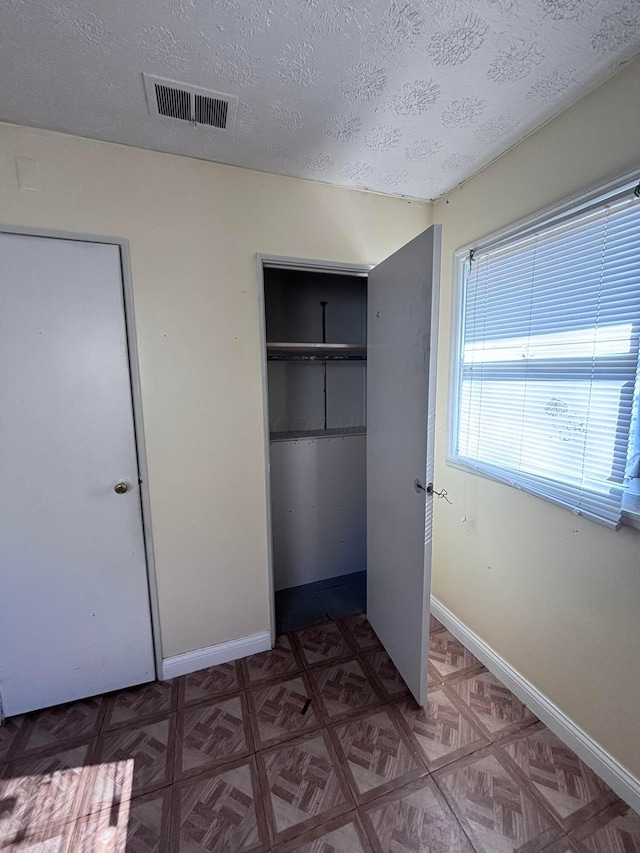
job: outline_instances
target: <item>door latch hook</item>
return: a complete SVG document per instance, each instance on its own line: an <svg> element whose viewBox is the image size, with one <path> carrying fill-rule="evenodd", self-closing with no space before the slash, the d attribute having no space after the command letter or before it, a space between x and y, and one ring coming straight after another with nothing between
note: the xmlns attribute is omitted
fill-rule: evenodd
<svg viewBox="0 0 640 853"><path fill-rule="evenodd" d="M414 486L417 493L424 492L427 494L431 494L435 495L440 498L444 498L447 502L447 503L452 504L448 497L448 493L446 489L438 491L434 489L433 483L428 483L425 488L417 478L414 482Z"/></svg>

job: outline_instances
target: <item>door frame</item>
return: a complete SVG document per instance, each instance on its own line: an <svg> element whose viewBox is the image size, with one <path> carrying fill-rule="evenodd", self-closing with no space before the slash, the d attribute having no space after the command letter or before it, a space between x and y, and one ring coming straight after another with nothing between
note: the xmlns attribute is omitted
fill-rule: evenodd
<svg viewBox="0 0 640 853"><path fill-rule="evenodd" d="M266 504L269 616L272 647L275 647L276 637L275 602L271 505L270 444L268 383L266 340L266 314L264 268L271 268L355 276L367 278L374 265L370 264L355 264L258 253L257 257L259 332L263 436L263 443L265 459L265 494Z"/></svg>
<svg viewBox="0 0 640 853"><path fill-rule="evenodd" d="M160 678L162 671L162 650L156 575L151 518L151 510L142 407L142 395L134 307L133 290L128 239L123 238L71 232L45 228L16 226L0 223L0 233L12 234L117 246L119 250L123 305L134 427L134 437L140 486L142 522L152 639L156 679Z"/></svg>

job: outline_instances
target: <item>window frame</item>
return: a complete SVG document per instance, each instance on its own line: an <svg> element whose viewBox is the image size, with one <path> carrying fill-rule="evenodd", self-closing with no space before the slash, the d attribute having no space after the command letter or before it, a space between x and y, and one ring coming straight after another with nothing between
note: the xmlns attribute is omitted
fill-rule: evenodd
<svg viewBox="0 0 640 853"><path fill-rule="evenodd" d="M448 422L446 456L447 465L489 480L527 491L521 487L512 484L506 471L504 477L499 477L464 462L455 455L459 428L461 380L461 348L464 320L464 284L471 251L480 254L515 239L527 238L541 228L568 221L591 208L604 202L624 197L639 187L640 167L599 184L537 211L507 226L490 233L459 248L453 254L452 310L449 361L449 379ZM640 494L627 493L623 496L622 523L640 530ZM640 426L636 427L635 446L640 448Z"/></svg>

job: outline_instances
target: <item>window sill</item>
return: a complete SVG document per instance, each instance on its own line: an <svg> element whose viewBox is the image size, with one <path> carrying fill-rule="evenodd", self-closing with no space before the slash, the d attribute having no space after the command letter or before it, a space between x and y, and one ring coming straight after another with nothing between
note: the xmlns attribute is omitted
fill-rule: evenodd
<svg viewBox="0 0 640 853"><path fill-rule="evenodd" d="M626 494L623 500L622 520L624 524L640 530L640 495Z"/></svg>

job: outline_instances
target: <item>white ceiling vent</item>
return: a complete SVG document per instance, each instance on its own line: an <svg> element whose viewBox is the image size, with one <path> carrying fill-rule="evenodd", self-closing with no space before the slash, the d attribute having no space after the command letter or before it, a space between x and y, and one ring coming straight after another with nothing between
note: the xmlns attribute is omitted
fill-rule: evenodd
<svg viewBox="0 0 640 853"><path fill-rule="evenodd" d="M237 97L157 77L143 73L143 77L150 114L163 119L179 120L194 125L202 125L224 130L233 130L237 105Z"/></svg>

